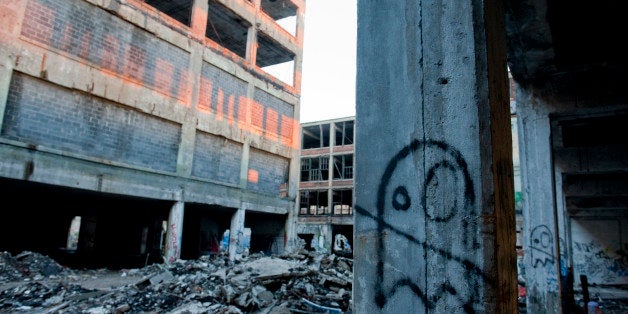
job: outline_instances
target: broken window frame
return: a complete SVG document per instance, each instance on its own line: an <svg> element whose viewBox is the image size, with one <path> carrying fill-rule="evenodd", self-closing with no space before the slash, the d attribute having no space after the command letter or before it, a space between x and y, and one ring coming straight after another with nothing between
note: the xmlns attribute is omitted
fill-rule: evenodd
<svg viewBox="0 0 628 314"><path fill-rule="evenodd" d="M336 189L332 191L332 209L333 207L332 215L337 216L353 216L353 205L352 207L353 199L353 190L349 188L347 189Z"/></svg>
<svg viewBox="0 0 628 314"><path fill-rule="evenodd" d="M334 134L335 132L334 141L334 145L337 146L354 145L354 119L349 121L345 121L339 122L334 123Z"/></svg>
<svg viewBox="0 0 628 314"><path fill-rule="evenodd" d="M305 150L306 149L326 148L330 146L330 123L323 123L325 124L320 124L308 126L302 126L302 135L301 148Z"/></svg>
<svg viewBox="0 0 628 314"><path fill-rule="evenodd" d="M342 155L337 155L333 156L333 167L334 165L333 178L334 180L338 180L353 179L353 154L346 154Z"/></svg>
<svg viewBox="0 0 628 314"><path fill-rule="evenodd" d="M304 216L313 216L330 215L330 208L328 205L328 190L302 190L300 193L300 204L299 215Z"/></svg>
<svg viewBox="0 0 628 314"><path fill-rule="evenodd" d="M320 181L327 181L329 178L329 155L323 156L302 158L300 163L301 165L301 182Z"/></svg>

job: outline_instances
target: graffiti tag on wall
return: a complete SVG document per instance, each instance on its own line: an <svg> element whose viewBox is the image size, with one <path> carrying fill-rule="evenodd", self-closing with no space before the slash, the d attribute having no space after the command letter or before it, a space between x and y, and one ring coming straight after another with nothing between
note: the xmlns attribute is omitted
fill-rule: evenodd
<svg viewBox="0 0 628 314"><path fill-rule="evenodd" d="M483 306L477 289L486 284L492 285L494 281L469 256L479 249L476 204L474 186L466 161L458 150L444 142L414 140L398 152L388 163L378 186L376 210L371 210L355 205L358 214L374 221L377 227L375 302L382 309L400 290L409 291L424 303L428 312L455 300L458 307L468 313L473 313ZM416 252L416 256L397 258L392 251L397 247L407 248L406 252ZM407 176L416 168L424 168L424 177ZM434 229L443 237L439 239L430 238L426 228ZM438 265L427 269L428 259ZM457 233L443 234L450 227ZM452 247L460 248L457 254ZM448 243L453 240L459 243Z"/></svg>

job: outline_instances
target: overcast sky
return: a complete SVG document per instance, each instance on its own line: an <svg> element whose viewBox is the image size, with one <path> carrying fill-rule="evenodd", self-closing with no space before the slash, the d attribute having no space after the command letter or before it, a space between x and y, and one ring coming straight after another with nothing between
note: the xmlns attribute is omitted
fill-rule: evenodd
<svg viewBox="0 0 628 314"><path fill-rule="evenodd" d="M355 68L357 18L356 11L356 0L306 0L304 34L304 47L302 69L302 77L300 122L308 122L345 117L355 115Z"/></svg>

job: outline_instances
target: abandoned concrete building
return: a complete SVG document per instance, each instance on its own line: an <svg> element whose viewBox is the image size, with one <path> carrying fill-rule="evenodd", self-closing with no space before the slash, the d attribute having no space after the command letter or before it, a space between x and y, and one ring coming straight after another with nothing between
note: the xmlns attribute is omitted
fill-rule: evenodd
<svg viewBox="0 0 628 314"><path fill-rule="evenodd" d="M301 149L299 193L299 206L296 225L296 232L298 237L305 241L305 248L312 250L341 254L351 256L352 252L353 228L353 193L354 133L355 117L346 117L306 123L301 123Z"/></svg>
<svg viewBox="0 0 628 314"><path fill-rule="evenodd" d="M624 44L628 29L624 19L627 4L617 0L583 1L518 0L494 1L358 1L356 118L309 125L319 129L319 142L300 143L299 108L305 0L71 0L8 0L0 3L0 192L4 199L0 232L0 249L10 251L35 250L76 265L134 266L154 262L190 259L226 248L232 258L247 250L277 253L290 249L300 234L325 250L335 234L349 233L353 212L353 305L355 313L517 313L517 250L511 112L508 103L508 67L515 83L520 166L522 277L525 282L528 313L576 313L572 295L586 284L619 289L624 300L628 275L628 165L628 66ZM273 75L274 66L287 64L293 69L289 78ZM345 132L338 152L334 147L340 128ZM299 148L309 163L305 169L300 161Z"/></svg>
<svg viewBox="0 0 628 314"><path fill-rule="evenodd" d="M0 224L0 249L15 253L23 250L40 251L68 264L117 267L192 258L226 249L233 258L246 250L279 253L288 247L298 190L299 164L299 109L305 0L183 0L165 1L143 0L12 0L0 2L0 187L3 203Z"/></svg>
<svg viewBox="0 0 628 314"><path fill-rule="evenodd" d="M574 307L574 291L583 288L584 279L598 287L615 287L626 302L628 235L626 231L628 207L628 107L626 50L620 39L628 35L625 19L626 2L609 0L596 2L532 0L482 1L412 1L386 2L358 0L356 131L355 141L354 308L356 313L439 313L517 313L517 294L515 217L507 67L515 81L523 217L522 244L527 313L582 313Z"/></svg>

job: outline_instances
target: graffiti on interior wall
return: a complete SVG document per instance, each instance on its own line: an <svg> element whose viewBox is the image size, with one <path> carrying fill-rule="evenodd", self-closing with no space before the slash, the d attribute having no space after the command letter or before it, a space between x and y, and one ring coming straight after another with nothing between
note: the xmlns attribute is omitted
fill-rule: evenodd
<svg viewBox="0 0 628 314"><path fill-rule="evenodd" d="M356 205L356 213L377 222L376 259L375 303L382 309L398 292L407 291L419 298L430 312L455 300L466 313L476 312L483 305L477 288L487 284L493 285L494 280L469 257L479 249L476 204L474 185L465 159L459 151L445 142L415 140L394 155L386 167L379 184L375 212ZM447 238L436 237L448 228L458 228L458 233L450 233ZM395 254L406 254L413 251L416 258L395 258ZM417 168L424 169L425 176L407 175ZM427 228L435 229L434 233L428 234ZM428 269L429 260L434 264ZM411 182L418 177L420 182ZM458 248L456 253L450 248Z"/></svg>
<svg viewBox="0 0 628 314"><path fill-rule="evenodd" d="M601 284L604 283L628 283L628 258L624 250L618 250L608 247L604 247L593 241L587 243L579 242L573 242L574 256L574 268L588 277L589 282Z"/></svg>

